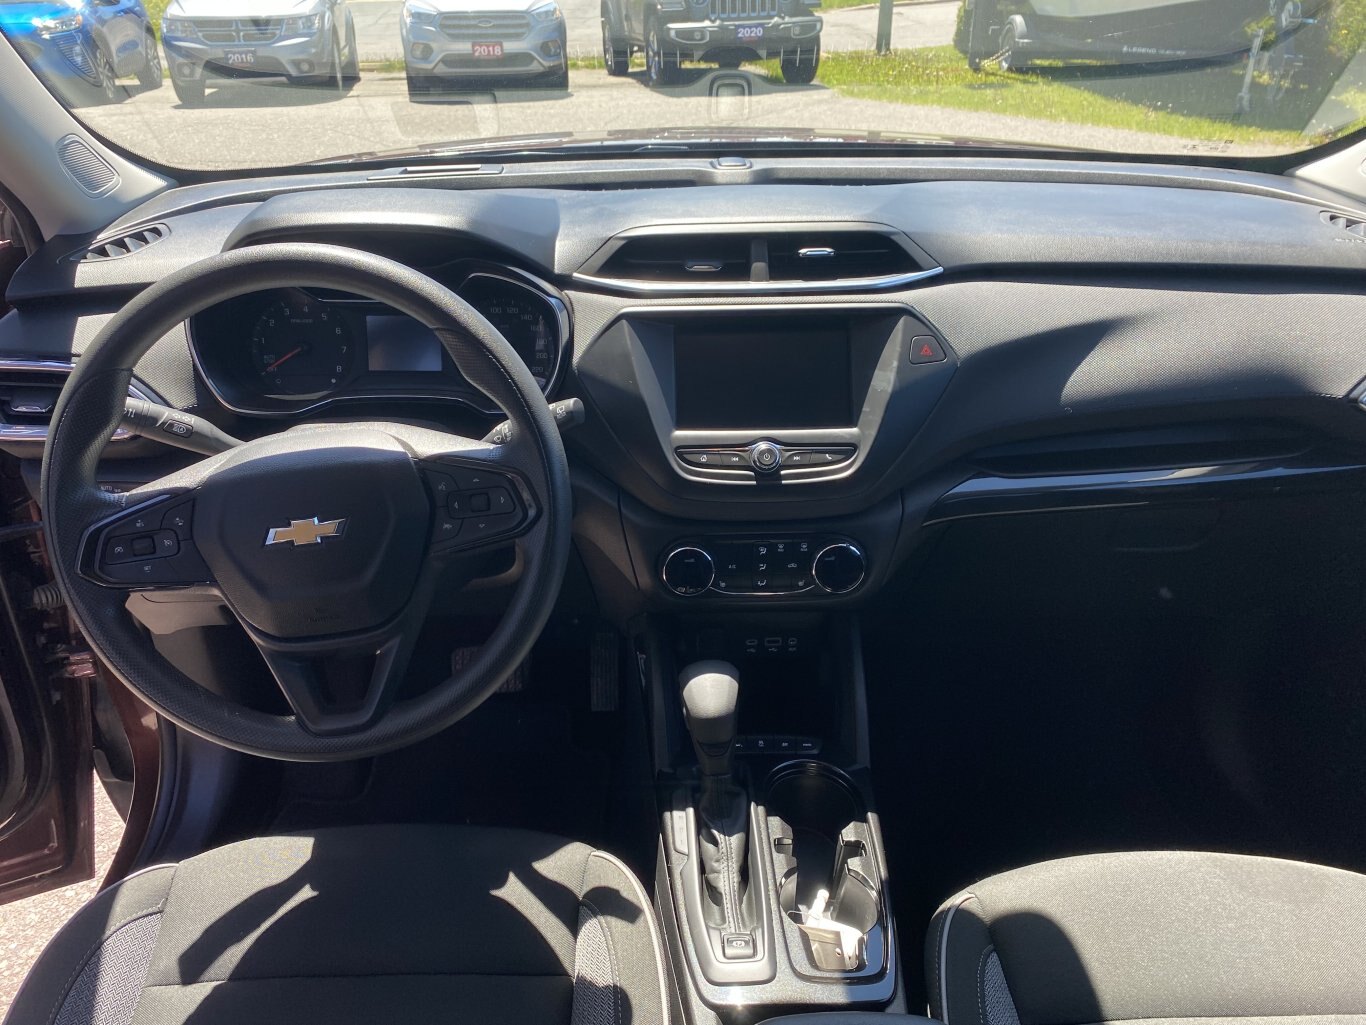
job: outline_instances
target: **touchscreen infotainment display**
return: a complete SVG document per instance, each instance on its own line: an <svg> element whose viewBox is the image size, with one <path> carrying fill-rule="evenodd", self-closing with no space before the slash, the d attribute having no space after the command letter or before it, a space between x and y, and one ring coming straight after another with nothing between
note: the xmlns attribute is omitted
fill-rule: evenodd
<svg viewBox="0 0 1366 1025"><path fill-rule="evenodd" d="M704 322L677 324L674 335L676 426L682 429L764 429L829 428L854 426L849 329L846 323L805 319L757 322L751 330L737 328L733 320L717 331Z"/></svg>
<svg viewBox="0 0 1366 1025"><path fill-rule="evenodd" d="M399 315L374 315L366 317L368 352L367 370L374 372L441 372L443 365L442 356L443 348L439 339L431 330L412 318Z"/></svg>

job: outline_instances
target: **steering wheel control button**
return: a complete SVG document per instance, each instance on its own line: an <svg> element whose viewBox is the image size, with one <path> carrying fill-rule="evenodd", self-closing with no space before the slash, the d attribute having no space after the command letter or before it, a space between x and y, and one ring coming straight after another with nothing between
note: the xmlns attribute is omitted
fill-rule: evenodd
<svg viewBox="0 0 1366 1025"><path fill-rule="evenodd" d="M166 530L172 530L180 540L189 540L192 536L193 502L189 501L174 505L164 514L161 520L161 527Z"/></svg>
<svg viewBox="0 0 1366 1025"><path fill-rule="evenodd" d="M911 338L909 349L909 362L914 365L944 362L947 358L947 354L941 342L935 337L931 335L916 335Z"/></svg>
<svg viewBox="0 0 1366 1025"><path fill-rule="evenodd" d="M432 542L437 543L458 538L463 524L463 520L451 516L438 509L432 529Z"/></svg>
<svg viewBox="0 0 1366 1025"><path fill-rule="evenodd" d="M176 554L179 550L179 540L174 532L169 530L161 530L147 534L125 535L113 537L106 543L104 561L110 565L165 558Z"/></svg>
<svg viewBox="0 0 1366 1025"><path fill-rule="evenodd" d="M835 594L846 593L853 590L861 584L867 572L867 564L862 552L854 545L847 542L839 542L822 549L814 559L811 572L817 584L826 591Z"/></svg>
<svg viewBox="0 0 1366 1025"><path fill-rule="evenodd" d="M512 478L507 474L494 470L480 470L446 464L439 470L424 464L423 472L435 500L435 514L430 541L437 551L449 551L480 544L515 531L526 520L526 511Z"/></svg>
<svg viewBox="0 0 1366 1025"><path fill-rule="evenodd" d="M433 494L439 501L446 497L455 493L458 489L456 482L451 475L437 471L427 470L424 475L428 485Z"/></svg>
<svg viewBox="0 0 1366 1025"><path fill-rule="evenodd" d="M765 441L754 444L749 451L750 464L757 470L761 472L769 472L778 468L782 461L782 450L774 443Z"/></svg>
<svg viewBox="0 0 1366 1025"><path fill-rule="evenodd" d="M661 574L665 586L676 595L687 597L702 593L710 587L715 577L715 564L707 552L695 547L685 546L674 549L665 559Z"/></svg>
<svg viewBox="0 0 1366 1025"><path fill-rule="evenodd" d="M210 582L213 578L190 538L193 501L167 502L163 500L114 518L97 531L92 540L92 550L98 554L88 575L105 584L129 588L179 586Z"/></svg>
<svg viewBox="0 0 1366 1025"><path fill-rule="evenodd" d="M511 513L489 514L471 516L465 520L467 536L474 538L491 537L502 533L516 526L520 517L518 512Z"/></svg>
<svg viewBox="0 0 1366 1025"><path fill-rule="evenodd" d="M452 467L449 472L459 490L467 492L485 490L493 486L504 483L504 479L498 474L492 471L476 470Z"/></svg>

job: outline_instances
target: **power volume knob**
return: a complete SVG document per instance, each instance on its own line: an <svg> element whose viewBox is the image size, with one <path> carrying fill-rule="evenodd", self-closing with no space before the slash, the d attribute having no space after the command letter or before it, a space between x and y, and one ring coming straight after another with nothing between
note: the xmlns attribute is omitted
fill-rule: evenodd
<svg viewBox="0 0 1366 1025"><path fill-rule="evenodd" d="M770 472L780 467L782 456L782 450L776 445L770 442L758 442L749 449L749 456L752 467L761 472Z"/></svg>
<svg viewBox="0 0 1366 1025"><path fill-rule="evenodd" d="M671 551L665 559L661 573L664 584L672 592L681 596L694 596L707 590L713 582L715 570L711 556L701 548L682 546Z"/></svg>
<svg viewBox="0 0 1366 1025"><path fill-rule="evenodd" d="M816 583L826 591L837 594L851 591L861 584L867 572L866 560L860 549L851 543L841 542L826 547L817 554L813 562L812 572Z"/></svg>

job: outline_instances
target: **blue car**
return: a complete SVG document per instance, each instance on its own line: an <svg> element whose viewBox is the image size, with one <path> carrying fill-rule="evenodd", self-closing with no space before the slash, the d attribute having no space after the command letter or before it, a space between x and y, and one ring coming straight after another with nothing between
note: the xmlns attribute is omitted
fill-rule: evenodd
<svg viewBox="0 0 1366 1025"><path fill-rule="evenodd" d="M144 88L160 88L163 78L161 57L151 23L141 0L0 0L0 29L40 77L71 107L117 101L126 95L116 80L125 76L135 76Z"/></svg>

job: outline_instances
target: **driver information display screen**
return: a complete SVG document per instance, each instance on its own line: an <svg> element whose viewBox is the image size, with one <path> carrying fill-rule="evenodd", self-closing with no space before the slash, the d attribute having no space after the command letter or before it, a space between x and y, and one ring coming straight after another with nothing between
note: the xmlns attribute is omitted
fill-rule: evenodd
<svg viewBox="0 0 1366 1025"><path fill-rule="evenodd" d="M681 429L824 428L853 426L850 341L847 325L839 322L768 322L755 330L737 330L730 324L724 331L680 323L675 330L676 425Z"/></svg>
<svg viewBox="0 0 1366 1025"><path fill-rule="evenodd" d="M443 349L441 342L432 331L414 319L399 315L366 316L367 348L368 352L367 369L373 372L440 372L443 367L442 357Z"/></svg>

